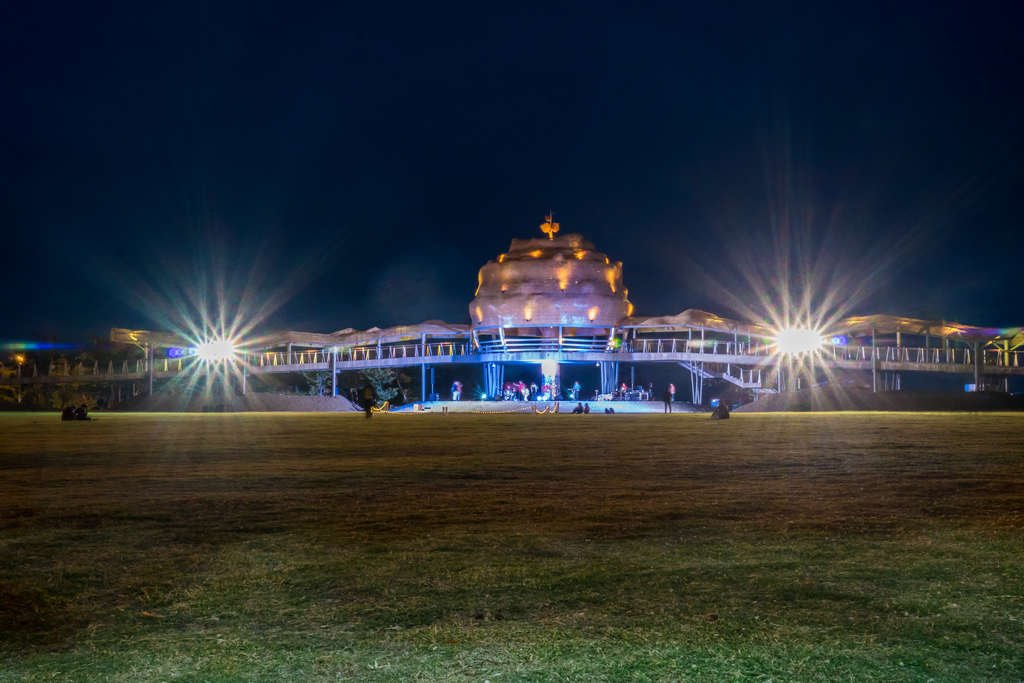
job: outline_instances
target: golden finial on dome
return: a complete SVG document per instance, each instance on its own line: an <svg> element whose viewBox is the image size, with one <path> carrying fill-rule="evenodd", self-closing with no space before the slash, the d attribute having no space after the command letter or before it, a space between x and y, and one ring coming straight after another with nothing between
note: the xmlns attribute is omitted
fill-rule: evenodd
<svg viewBox="0 0 1024 683"><path fill-rule="evenodd" d="M560 224L553 221L553 213L549 211L545 218L547 221L539 226L541 231L548 236L549 239L553 240L555 233L559 232L560 228Z"/></svg>

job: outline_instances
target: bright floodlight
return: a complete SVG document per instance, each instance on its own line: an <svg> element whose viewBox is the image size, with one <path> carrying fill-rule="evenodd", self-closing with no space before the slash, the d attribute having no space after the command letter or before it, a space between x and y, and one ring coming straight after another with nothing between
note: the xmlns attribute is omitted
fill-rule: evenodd
<svg viewBox="0 0 1024 683"><path fill-rule="evenodd" d="M817 350L823 345L823 337L814 330L806 328L787 328L779 331L775 339L777 351L784 354L798 354L810 352Z"/></svg>
<svg viewBox="0 0 1024 683"><path fill-rule="evenodd" d="M235 353L235 348L232 342L222 339L214 339L201 344L196 347L196 354L200 359L210 362L228 360L234 357Z"/></svg>

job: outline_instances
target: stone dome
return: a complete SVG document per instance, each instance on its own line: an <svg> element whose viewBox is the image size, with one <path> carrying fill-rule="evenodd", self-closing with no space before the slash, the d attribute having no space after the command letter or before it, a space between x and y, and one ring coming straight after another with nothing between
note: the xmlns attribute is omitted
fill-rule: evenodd
<svg viewBox="0 0 1024 683"><path fill-rule="evenodd" d="M513 239L508 251L483 266L479 271L477 294L468 307L473 328L600 327L611 327L632 314L633 306L628 300L622 280L622 263L611 260L578 234L555 235L559 224L549 222L540 227L549 238Z"/></svg>

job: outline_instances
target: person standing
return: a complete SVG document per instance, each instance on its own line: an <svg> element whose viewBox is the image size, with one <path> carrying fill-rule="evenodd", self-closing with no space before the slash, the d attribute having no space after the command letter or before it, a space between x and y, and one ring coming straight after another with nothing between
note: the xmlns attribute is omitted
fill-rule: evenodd
<svg viewBox="0 0 1024 683"><path fill-rule="evenodd" d="M671 389L666 389L663 397L664 403L664 414L672 414L672 402L674 395Z"/></svg>
<svg viewBox="0 0 1024 683"><path fill-rule="evenodd" d="M676 388L673 382L668 385L669 392L671 399L672 402L674 402L676 392Z"/></svg>
<svg viewBox="0 0 1024 683"><path fill-rule="evenodd" d="M462 386L463 386L460 380L455 380L452 385L451 389L452 393L452 400L457 401L461 400Z"/></svg>
<svg viewBox="0 0 1024 683"><path fill-rule="evenodd" d="M376 399L376 394L374 389L371 384L367 383L361 391L361 402L367 419L372 418L372 410L375 405Z"/></svg>

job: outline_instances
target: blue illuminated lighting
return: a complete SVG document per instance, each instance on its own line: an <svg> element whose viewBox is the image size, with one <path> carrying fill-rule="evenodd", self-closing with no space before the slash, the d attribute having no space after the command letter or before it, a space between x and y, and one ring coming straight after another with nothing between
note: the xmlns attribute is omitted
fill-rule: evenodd
<svg viewBox="0 0 1024 683"><path fill-rule="evenodd" d="M196 354L196 347L169 347L167 350L167 357L172 359L195 356Z"/></svg>
<svg viewBox="0 0 1024 683"><path fill-rule="evenodd" d="M831 340L832 345L837 346L846 346L849 341L848 337L844 335L834 335Z"/></svg>

